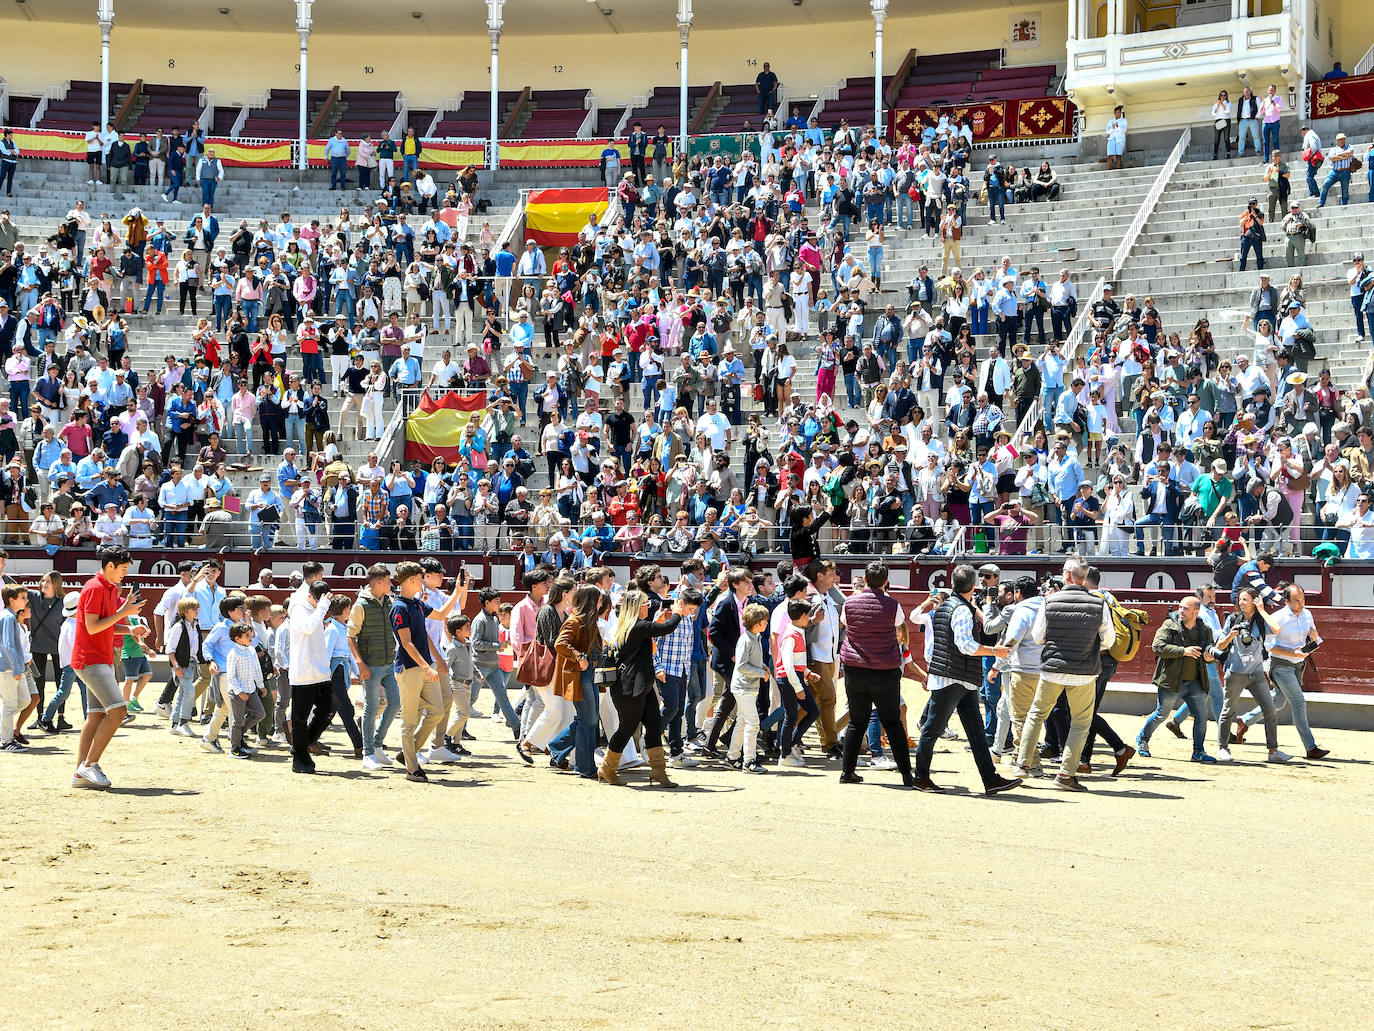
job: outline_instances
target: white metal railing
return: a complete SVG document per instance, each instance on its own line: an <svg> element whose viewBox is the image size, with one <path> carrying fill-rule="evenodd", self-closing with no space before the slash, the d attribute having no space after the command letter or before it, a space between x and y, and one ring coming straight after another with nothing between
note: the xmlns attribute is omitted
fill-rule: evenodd
<svg viewBox="0 0 1374 1031"><path fill-rule="evenodd" d="M198 96L198 102L201 107L201 113L197 121L198 126L209 135L212 128L215 100L214 94L206 88L202 88Z"/></svg>
<svg viewBox="0 0 1374 1031"><path fill-rule="evenodd" d="M829 101L837 99L847 80L842 80L834 86L823 86L820 91L815 102L807 116L807 123L809 126L812 118L819 119L822 113L825 104Z"/></svg>
<svg viewBox="0 0 1374 1031"><path fill-rule="evenodd" d="M1351 74L1358 76L1368 74L1374 70L1374 45L1373 44L1357 62Z"/></svg>
<svg viewBox="0 0 1374 1031"><path fill-rule="evenodd" d="M1112 277L1119 275L1135 244L1158 203L1167 185L1182 159L1191 141L1191 127L1185 127L1167 160L1161 168L1135 215L1112 259Z"/></svg>
<svg viewBox="0 0 1374 1031"><path fill-rule="evenodd" d="M589 91L584 97L584 103L587 113L576 134L577 138L582 139L590 138L594 134L599 114L599 101L595 94Z"/></svg>
<svg viewBox="0 0 1374 1031"><path fill-rule="evenodd" d="M36 128L45 116L47 108L52 100L59 100L65 97L70 87L69 79L59 86L45 87L40 96L39 102L30 120L29 127Z"/></svg>
<svg viewBox="0 0 1374 1031"><path fill-rule="evenodd" d="M408 413L404 404L398 404L393 413L378 442L376 450L380 461L387 463L401 456L393 455L398 439L403 449L405 441L404 425Z"/></svg>
<svg viewBox="0 0 1374 1031"><path fill-rule="evenodd" d="M389 130L389 134L392 139L399 139L403 135L408 119L408 102L402 93L398 92L395 102L395 108L397 115Z"/></svg>
<svg viewBox="0 0 1374 1031"><path fill-rule="evenodd" d="M7 82L0 75L0 124L8 125L9 119L9 91Z"/></svg>
<svg viewBox="0 0 1374 1031"><path fill-rule="evenodd" d="M635 96L630 98L623 111L620 119L614 128L611 135L613 139L625 136L630 119L634 111L646 107L652 95L652 90L650 93L643 96Z"/></svg>
<svg viewBox="0 0 1374 1031"><path fill-rule="evenodd" d="M1091 326L1091 311L1094 304L1101 300L1107 283L1105 278L1099 277L1086 301L1081 301L1078 315L1065 342L1062 352L1066 362L1072 365L1079 349ZM1033 401L1025 416L1017 425L1013 433L1013 444L1032 437L1035 428L1041 421L1043 414L1042 404L1038 395Z"/></svg>
<svg viewBox="0 0 1374 1031"><path fill-rule="evenodd" d="M252 108L264 108L269 100L269 95L265 93L249 96L245 101L229 133L229 138L237 141Z"/></svg>

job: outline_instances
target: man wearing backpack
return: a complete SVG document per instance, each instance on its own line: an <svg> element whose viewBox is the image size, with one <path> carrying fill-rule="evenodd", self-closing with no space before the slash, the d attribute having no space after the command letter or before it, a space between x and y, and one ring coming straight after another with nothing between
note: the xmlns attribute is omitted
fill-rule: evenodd
<svg viewBox="0 0 1374 1031"><path fill-rule="evenodd" d="M1271 551L1287 536L1295 515L1292 507L1284 493L1271 486L1261 476L1253 476L1248 488L1251 512L1243 519L1247 526L1260 533L1260 546L1266 551Z"/></svg>
<svg viewBox="0 0 1374 1031"><path fill-rule="evenodd" d="M1286 241L1285 258L1288 267L1304 267L1306 258L1305 251L1310 237L1315 238L1315 228L1308 217L1303 213L1299 202L1293 201L1290 206L1290 211L1281 224Z"/></svg>
<svg viewBox="0 0 1374 1031"><path fill-rule="evenodd" d="M1111 592L1102 590L1100 586L1100 570L1093 565L1088 569L1087 582L1088 589L1105 601L1117 635L1112 645L1101 653L1102 668L1097 679L1093 719L1078 767L1078 773L1091 773L1091 762L1095 740L1099 737L1111 748L1115 758L1115 766L1111 776L1117 778L1136 754L1136 750L1121 739L1100 713L1100 707L1107 685L1115 674L1121 662L1129 662L1136 655L1147 618L1143 611L1125 609Z"/></svg>

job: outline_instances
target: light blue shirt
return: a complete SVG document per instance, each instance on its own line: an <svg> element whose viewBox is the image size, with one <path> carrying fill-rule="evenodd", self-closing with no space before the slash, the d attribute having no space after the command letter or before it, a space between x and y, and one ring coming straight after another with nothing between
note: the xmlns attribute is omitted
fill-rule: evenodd
<svg viewBox="0 0 1374 1031"><path fill-rule="evenodd" d="M1046 353L1036 360L1035 364L1039 368L1042 378L1042 388L1063 388L1064 384L1063 375L1064 370L1067 365L1067 359L1052 353Z"/></svg>
<svg viewBox="0 0 1374 1031"><path fill-rule="evenodd" d="M1073 497L1084 478L1083 470L1076 457L1067 453L1062 460L1051 457L1048 464L1051 488L1055 497L1062 502Z"/></svg>

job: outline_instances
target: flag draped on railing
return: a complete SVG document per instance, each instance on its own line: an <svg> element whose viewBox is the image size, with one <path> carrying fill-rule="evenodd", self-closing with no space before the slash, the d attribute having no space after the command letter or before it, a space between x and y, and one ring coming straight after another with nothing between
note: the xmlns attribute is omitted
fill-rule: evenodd
<svg viewBox="0 0 1374 1031"><path fill-rule="evenodd" d="M465 427L474 420L480 424L487 411L485 394L481 392L464 394L454 391L436 398L427 392L423 394L415 411L407 417L406 428L405 457L407 461L418 461L426 465L441 457L451 464L456 464L460 456L460 447Z"/></svg>

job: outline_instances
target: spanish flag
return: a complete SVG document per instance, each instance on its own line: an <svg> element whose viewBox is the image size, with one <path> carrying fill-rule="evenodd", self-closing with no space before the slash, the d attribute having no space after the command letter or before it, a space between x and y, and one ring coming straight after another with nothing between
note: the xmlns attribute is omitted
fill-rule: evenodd
<svg viewBox="0 0 1374 1031"><path fill-rule="evenodd" d="M446 392L436 400L427 390L422 397L418 408L407 418L405 455L406 461L418 461L427 466L433 463L434 459L442 457L451 465L456 465L460 456L459 447L464 429L470 421L476 420L480 423L487 411L485 393L462 394L455 391Z"/></svg>
<svg viewBox="0 0 1374 1031"><path fill-rule="evenodd" d="M599 220L609 205L607 189L603 187L530 190L525 207L526 235L542 247L574 246L580 231L587 223L589 215L595 215Z"/></svg>

